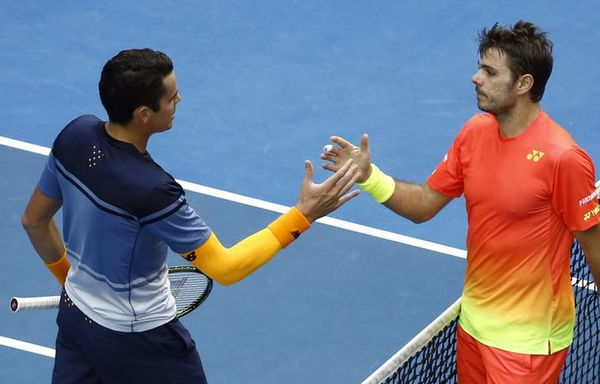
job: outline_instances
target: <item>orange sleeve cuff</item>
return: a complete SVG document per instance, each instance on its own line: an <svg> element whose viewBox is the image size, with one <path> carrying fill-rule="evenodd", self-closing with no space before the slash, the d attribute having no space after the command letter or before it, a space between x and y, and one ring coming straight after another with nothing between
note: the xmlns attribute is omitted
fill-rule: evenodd
<svg viewBox="0 0 600 384"><path fill-rule="evenodd" d="M66 247L63 253L59 260L53 263L47 264L45 265L55 277L62 286L65 283L68 271L70 267L70 263L66 255Z"/></svg>
<svg viewBox="0 0 600 384"><path fill-rule="evenodd" d="M281 244L282 248L284 248L294 241L303 232L310 228L310 223L302 213L297 208L292 207L289 211L279 217L268 225L268 229L274 234Z"/></svg>

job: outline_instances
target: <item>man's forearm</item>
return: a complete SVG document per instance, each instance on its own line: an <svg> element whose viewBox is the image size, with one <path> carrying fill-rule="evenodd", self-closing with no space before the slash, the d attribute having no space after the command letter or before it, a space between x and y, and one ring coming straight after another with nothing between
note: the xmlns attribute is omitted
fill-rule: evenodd
<svg viewBox="0 0 600 384"><path fill-rule="evenodd" d="M36 187L27 205L21 220L22 225L36 251L46 264L51 264L59 260L64 252L64 244L59 231L53 218L62 205L61 201L50 198L43 194L40 189Z"/></svg>
<svg viewBox="0 0 600 384"><path fill-rule="evenodd" d="M60 259L64 252L65 247L58 229L54 220L48 221L50 222L33 225L28 225L24 223L25 230L33 246L38 254L45 264L50 264L54 263Z"/></svg>
<svg viewBox="0 0 600 384"><path fill-rule="evenodd" d="M396 180L394 193L387 201L383 203L386 207L398 214L416 223L421 223L430 219L438 213L452 198L438 193L426 184L416 184L404 182Z"/></svg>
<svg viewBox="0 0 600 384"><path fill-rule="evenodd" d="M581 232L575 232L574 235L581 246L583 250L591 273L596 285L597 289L600 289L600 225L597 225L585 231Z"/></svg>
<svg viewBox="0 0 600 384"><path fill-rule="evenodd" d="M585 246L584 248L583 248L589 268L595 283L596 287L600 293L600 251L596 250L595 252L593 251L586 250Z"/></svg>

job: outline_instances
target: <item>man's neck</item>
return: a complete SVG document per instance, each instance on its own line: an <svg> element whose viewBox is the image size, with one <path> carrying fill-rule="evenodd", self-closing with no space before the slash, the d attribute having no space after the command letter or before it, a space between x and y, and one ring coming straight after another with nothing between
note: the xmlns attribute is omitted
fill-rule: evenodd
<svg viewBox="0 0 600 384"><path fill-rule="evenodd" d="M522 133L535 121L542 109L539 103L526 102L524 103L517 103L515 106L505 113L497 114L496 117L499 123L502 136L507 138L514 137Z"/></svg>
<svg viewBox="0 0 600 384"><path fill-rule="evenodd" d="M137 127L132 124L124 125L109 121L105 124L105 128L108 134L114 139L132 144L140 153L146 153L147 144L149 139L149 135L146 135L141 127Z"/></svg>

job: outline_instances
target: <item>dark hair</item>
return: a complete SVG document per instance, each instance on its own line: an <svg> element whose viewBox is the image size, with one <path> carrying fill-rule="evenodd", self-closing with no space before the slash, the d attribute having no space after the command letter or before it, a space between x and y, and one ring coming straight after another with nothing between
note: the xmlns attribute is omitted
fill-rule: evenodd
<svg viewBox="0 0 600 384"><path fill-rule="evenodd" d="M553 62L552 52L553 44L549 39L546 32L542 32L539 28L530 22L519 21L510 29L500 27L497 22L490 30L483 29L479 35L479 56L483 55L487 50L494 48L507 55L507 62L515 80L520 76L526 74L531 74L534 80L530 95L532 101L537 102L541 100L548 80L552 72Z"/></svg>
<svg viewBox="0 0 600 384"><path fill-rule="evenodd" d="M99 92L101 101L107 112L110 121L126 125L133 117L133 111L140 106L147 106L154 111L158 111L160 107L160 100L165 91L163 81L173 70L173 64L170 58L164 53L148 49L132 49L121 51L107 62L102 71L99 83Z"/></svg>

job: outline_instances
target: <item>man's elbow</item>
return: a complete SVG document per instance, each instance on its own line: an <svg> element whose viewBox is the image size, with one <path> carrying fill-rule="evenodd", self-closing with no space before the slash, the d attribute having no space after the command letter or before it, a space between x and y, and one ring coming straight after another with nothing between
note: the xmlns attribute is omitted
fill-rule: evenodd
<svg viewBox="0 0 600 384"><path fill-rule="evenodd" d="M223 286L229 286L234 284L240 281L242 279L240 278L235 278L231 276L225 276L216 276L211 278L218 283Z"/></svg>
<svg viewBox="0 0 600 384"><path fill-rule="evenodd" d="M227 268L223 265L219 268L213 268L209 271L202 271L207 275L216 282L224 286L229 286L234 284L242 280L245 276L241 274L236 270L232 268Z"/></svg>
<svg viewBox="0 0 600 384"><path fill-rule="evenodd" d="M26 214L24 214L21 218L21 224L24 229L27 233L29 233L33 231L37 228L41 226L42 224L39 220L35 220L35 219Z"/></svg>
<svg viewBox="0 0 600 384"><path fill-rule="evenodd" d="M406 218L416 224L420 224L425 222L428 221L435 216L435 213L422 213L418 214L412 215Z"/></svg>

